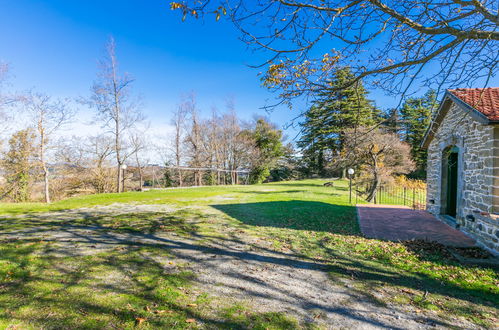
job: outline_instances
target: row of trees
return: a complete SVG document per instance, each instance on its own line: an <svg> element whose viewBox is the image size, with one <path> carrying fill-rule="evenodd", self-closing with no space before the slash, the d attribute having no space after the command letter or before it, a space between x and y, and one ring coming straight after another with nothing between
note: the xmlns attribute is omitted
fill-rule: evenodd
<svg viewBox="0 0 499 330"><path fill-rule="evenodd" d="M6 79L8 71L6 65L0 65L0 115L10 119L2 122L11 122L10 131L14 131L4 145L0 162L1 186L0 199L19 201L29 201L33 189L40 187L45 201L49 203L55 198L82 193L122 192L131 174L136 178L138 190L142 188L153 167L153 178L158 175L164 185L192 185L238 183L242 174L247 182L255 183L262 182L270 175L270 170L286 152L283 142L282 132L264 118L257 118L251 122L244 122L237 117L234 102L229 102L226 112L220 113L214 110L210 118L201 118L194 94L186 96L173 114L172 123L174 130L173 136L154 139L149 133L149 127L139 98L135 97L133 91L134 80L129 74L120 72L116 55L115 43L112 38L107 46L105 55L99 64L98 76L90 88L90 95L74 100L55 99L45 94L32 91L8 96L2 84ZM90 136L63 137L62 130L69 128L77 121L75 108L79 105L88 107L94 111L93 126L100 127L100 132ZM163 162L160 166L150 166L151 155L160 155ZM126 164L130 169L125 172Z"/></svg>
<svg viewBox="0 0 499 330"><path fill-rule="evenodd" d="M181 164L186 164L194 173L194 185L203 185L207 179L210 184L221 184L226 182L224 173L230 173L230 183L235 184L239 182L238 173L246 173L250 183L262 183L270 174L270 170L276 165L279 158L291 150L283 145L283 133L264 118L256 118L253 122L245 123L237 117L233 102L229 101L227 105L227 111L223 113L214 110L210 118L204 120L200 118L194 95L189 95L178 107L173 116L172 124L174 128L174 136L172 150L174 162L172 167L175 171L176 185L183 186L185 169Z"/></svg>

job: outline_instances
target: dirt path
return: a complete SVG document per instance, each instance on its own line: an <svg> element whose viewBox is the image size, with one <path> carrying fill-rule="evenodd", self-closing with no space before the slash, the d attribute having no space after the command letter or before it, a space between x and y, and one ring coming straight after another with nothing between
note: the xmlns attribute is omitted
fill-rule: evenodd
<svg viewBox="0 0 499 330"><path fill-rule="evenodd" d="M302 259L292 254L273 251L268 248L268 243L242 234L227 226L221 226L227 237L210 240L204 236L182 237L173 233L161 232L152 235L136 233L114 233L97 226L61 225L63 226L38 226L27 229L0 233L0 239L41 239L54 242L53 254L74 255L90 254L128 245L161 245L176 257L176 263L183 263L197 275L195 281L200 290L214 297L223 298L213 300L225 304L242 304L256 311L267 312L283 312L298 319L302 323L313 322L325 328L336 329L377 329L381 328L408 329L445 328L451 326L467 328L476 328L473 324L456 320L452 325L443 321L431 312L418 312L407 306L381 305L367 295L356 290L353 282L334 283L328 276L328 266L317 261ZM37 219L58 219L65 220L77 217L97 215L138 212L173 212L171 207L160 205L113 205L109 206L55 213L36 214ZM206 211L216 216L218 211L211 209Z"/></svg>

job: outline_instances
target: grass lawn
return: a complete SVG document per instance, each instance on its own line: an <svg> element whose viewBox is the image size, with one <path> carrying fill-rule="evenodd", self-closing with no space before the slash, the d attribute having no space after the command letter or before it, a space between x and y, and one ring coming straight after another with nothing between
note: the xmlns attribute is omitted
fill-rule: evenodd
<svg viewBox="0 0 499 330"><path fill-rule="evenodd" d="M275 329L308 327L312 324L301 324L291 316L281 313L264 313L254 311L251 306L226 304L199 290L195 284L196 275L162 246L121 245L94 253L72 254L70 247L62 254L57 241L31 238L17 239L7 238L9 232L20 230L38 231L42 228L60 229L66 226L94 226L104 233L145 235L172 234L185 238L204 237L196 243L202 245L226 238L226 227L270 243L271 250L291 252L305 260L316 260L327 264L330 281L338 284L347 278L352 290L365 295L367 299L380 306L391 304L437 314L444 319L450 320L461 317L480 326L491 327L498 322L499 282L496 269L462 265L448 257L444 250L434 250L424 245L388 242L361 237L357 223L355 208L348 203L348 182L336 180L334 188L323 187L321 179L261 185L192 188L84 196L50 204L0 204L0 274L0 328L154 328L193 328L198 327ZM156 212L127 213L114 215L64 211L116 203L130 203L138 205L162 204L174 210L168 213ZM66 217L44 216L45 212L59 212Z"/></svg>

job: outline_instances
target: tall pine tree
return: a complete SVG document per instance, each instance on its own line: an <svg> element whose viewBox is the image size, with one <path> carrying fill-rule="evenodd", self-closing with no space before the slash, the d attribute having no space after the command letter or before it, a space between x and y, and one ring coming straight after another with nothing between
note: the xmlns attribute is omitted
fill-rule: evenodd
<svg viewBox="0 0 499 330"><path fill-rule="evenodd" d="M404 141L411 145L411 155L416 164L416 169L412 174L413 177L422 179L425 178L427 157L426 151L420 146L431 120L432 112L437 106L436 94L434 90L430 90L421 97L407 99L401 108L400 112L401 128L401 136Z"/></svg>
<svg viewBox="0 0 499 330"><path fill-rule="evenodd" d="M368 93L360 80L357 84L341 90L333 92L329 91L323 91L305 114L305 120L300 124L302 128L302 134L300 139L297 144L302 150L303 156L313 170L319 174L325 174L325 169L328 162L332 160L342 150L345 136L344 132L348 129L363 126L369 126L374 124L380 120L381 113L367 97ZM346 67L337 71L331 81L332 90L336 87L344 85L355 77L350 68Z"/></svg>

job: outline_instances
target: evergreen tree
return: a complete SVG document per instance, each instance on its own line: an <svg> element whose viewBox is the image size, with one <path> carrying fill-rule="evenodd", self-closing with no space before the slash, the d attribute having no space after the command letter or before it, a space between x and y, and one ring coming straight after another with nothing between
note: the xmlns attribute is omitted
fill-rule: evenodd
<svg viewBox="0 0 499 330"><path fill-rule="evenodd" d="M318 100L314 102L310 108L305 114L305 120L301 123L302 129L302 135L297 144L302 150L303 156L314 170L320 174L324 174L326 163L336 156L342 149L345 137L344 134L345 130L356 127L373 125L381 119L381 113L367 97L368 93L360 80L357 84L334 92L326 91L319 96ZM331 81L332 88L342 86L355 77L350 68L346 67L337 71Z"/></svg>
<svg viewBox="0 0 499 330"><path fill-rule="evenodd" d="M256 153L253 165L250 174L250 183L261 183L270 176L270 171L275 164L277 163L278 159L284 155L285 149L282 142L282 130L276 129L273 125L262 118L259 118L256 123L255 127L251 133L250 133L255 145L255 149Z"/></svg>
<svg viewBox="0 0 499 330"><path fill-rule="evenodd" d="M401 134L403 140L411 146L411 155L416 165L416 169L411 175L417 178L424 178L426 174L426 167L427 157L426 150L421 148L421 144L431 120L432 112L437 107L436 94L434 90L430 90L421 97L407 99L401 108L400 115L402 129Z"/></svg>

